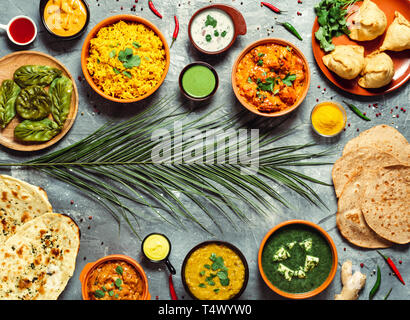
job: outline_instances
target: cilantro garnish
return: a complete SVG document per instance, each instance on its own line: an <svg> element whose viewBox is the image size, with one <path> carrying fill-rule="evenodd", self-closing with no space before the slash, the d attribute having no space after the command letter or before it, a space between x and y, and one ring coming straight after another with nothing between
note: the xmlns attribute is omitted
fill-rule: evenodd
<svg viewBox="0 0 410 320"><path fill-rule="evenodd" d="M222 37L225 37L227 35L227 31L223 31L221 34Z"/></svg>
<svg viewBox="0 0 410 320"><path fill-rule="evenodd" d="M207 42L210 42L212 40L212 36L208 34L207 34L205 38Z"/></svg>
<svg viewBox="0 0 410 320"><path fill-rule="evenodd" d="M207 18L205 22L205 26L213 26L211 27L215 28L217 24L217 20L212 17L213 16L207 15Z"/></svg>
<svg viewBox="0 0 410 320"><path fill-rule="evenodd" d="M284 79L282 79L282 81L285 85L289 86L289 87L293 85L293 81L297 80L296 79L296 74L292 74L288 73Z"/></svg>
<svg viewBox="0 0 410 320"><path fill-rule="evenodd" d="M360 0L321 0L314 8L316 14L318 18L319 28L315 35L316 39L320 42L320 47L326 52L332 51L335 47L332 41L333 37L337 37L343 34L350 34L346 18L348 11L348 7L353 4Z"/></svg>
<svg viewBox="0 0 410 320"><path fill-rule="evenodd" d="M135 55L133 54L133 50L130 48L126 48L126 49L119 52L118 55L118 60L122 62L124 67L128 69L140 66L141 60L140 56L139 55Z"/></svg>
<svg viewBox="0 0 410 320"><path fill-rule="evenodd" d="M259 90L264 91L273 91L275 83L276 78L269 77L264 80L266 81L263 81L259 79L257 79L257 85Z"/></svg>

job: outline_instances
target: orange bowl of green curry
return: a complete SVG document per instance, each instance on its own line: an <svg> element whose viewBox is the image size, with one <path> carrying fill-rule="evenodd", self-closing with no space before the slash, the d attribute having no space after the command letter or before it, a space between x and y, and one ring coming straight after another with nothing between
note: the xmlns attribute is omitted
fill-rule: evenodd
<svg viewBox="0 0 410 320"><path fill-rule="evenodd" d="M94 262L89 263L85 265L79 277L82 285L82 296L84 300L150 300L151 296L149 292L147 277L142 267L133 259L125 255L117 254L106 256Z"/></svg>
<svg viewBox="0 0 410 320"><path fill-rule="evenodd" d="M299 49L291 43L282 39L272 38L265 38L257 41L249 45L239 54L233 66L231 78L233 90L237 98L242 105L250 111L258 115L266 117L275 117L282 116L289 113L298 108L306 96L310 85L310 71L307 59Z"/></svg>
<svg viewBox="0 0 410 320"><path fill-rule="evenodd" d="M258 265L260 274L266 285L274 292L283 297L291 299L304 299L313 297L324 291L334 279L337 269L338 257L336 247L332 239L324 229L317 225L311 222L303 220L288 220L277 225L267 232L261 243L258 254Z"/></svg>

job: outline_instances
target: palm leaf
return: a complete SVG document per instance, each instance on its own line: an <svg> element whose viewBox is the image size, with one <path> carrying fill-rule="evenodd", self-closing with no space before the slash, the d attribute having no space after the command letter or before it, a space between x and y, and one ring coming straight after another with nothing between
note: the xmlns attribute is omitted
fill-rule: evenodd
<svg viewBox="0 0 410 320"><path fill-rule="evenodd" d="M188 219L204 230L209 232L198 213L202 213L222 231L221 218L234 225L234 216L242 221L248 221L248 216L238 203L242 203L257 213L264 215L277 209L274 203L290 207L286 198L273 188L272 183L293 191L314 205L324 206L324 202L308 183L327 185L327 184L288 167L294 166L327 164L311 160L326 156L328 152L312 152L306 151L315 146L312 142L301 145L278 145L279 140L293 133L295 129L287 130L275 135L270 133L285 121L276 124L260 118L253 118L243 122L244 112L229 116L222 116L211 117L213 113L220 112L218 108L198 117L190 111L180 111L181 107L170 108L170 99L166 98L133 117L120 123L108 122L88 136L73 144L62 149L23 163L0 163L0 166L18 166L36 169L70 185L99 202L118 221L124 219L134 233L138 235L131 218L137 222L148 217L133 210L129 202L147 207L153 215L173 225L185 228L184 221ZM236 145L230 139L228 144L222 144L225 137L218 138L218 133L224 133L227 129L246 129L256 124L260 129L259 141L260 151L258 156L259 170L257 175L242 175L243 164L197 162L208 156L215 158L218 152L222 152L226 157L230 155L238 157L240 152L249 151L250 137ZM193 129L201 131L212 130L217 138L203 145L204 154L194 157L191 162L184 162L184 152L196 143L182 139L188 131ZM168 161L161 163L154 163L151 158L151 151L160 143L152 140L152 133L159 129L166 129L174 139L164 146L177 150ZM184 122L183 130L177 133L171 125L177 121ZM192 212L186 205L186 200L197 206L198 212ZM236 146L233 155L231 147Z"/></svg>

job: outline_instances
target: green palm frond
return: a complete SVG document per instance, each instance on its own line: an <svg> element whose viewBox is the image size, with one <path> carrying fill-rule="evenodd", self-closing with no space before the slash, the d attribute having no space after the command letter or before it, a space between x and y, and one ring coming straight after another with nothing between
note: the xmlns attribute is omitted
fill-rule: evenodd
<svg viewBox="0 0 410 320"><path fill-rule="evenodd" d="M156 216L176 226L184 227L184 220L191 220L208 232L198 212L205 214L221 231L220 218L222 217L234 225L233 216L245 222L248 218L240 203L263 215L276 210L275 203L290 208L288 201L271 185L274 184L292 190L314 205L325 206L324 202L308 183L327 185L323 182L294 170L293 166L328 164L324 162L311 160L326 156L328 152L311 152L305 151L315 145L310 143L299 145L277 145L278 141L295 131L288 130L276 135L271 134L272 129L281 124L273 125L258 117L242 123L245 113L241 112L232 116L211 116L221 109L215 109L199 117L186 110L182 111L180 107L170 108L170 99L164 99L131 118L119 123L109 122L88 136L73 144L62 149L23 163L0 163L0 166L17 166L33 168L64 182L74 187L97 201L112 214L117 221L124 219L137 236L133 221L137 222L145 218L131 203L146 206ZM242 175L243 164L197 162L207 156L214 157L221 152L226 156L239 156L240 152L249 151L250 137L238 144L233 155L231 147L236 143L216 140L203 144L203 154L188 163L183 161L184 151L196 144L181 138L191 130L213 130L216 135L230 129L236 130L247 129L256 124L259 129L259 142L260 150L258 156L259 170L257 175ZM154 163L151 158L152 149L160 143L152 139L152 133L159 129L167 129L175 140L163 146L179 150L163 163ZM183 130L177 133L171 125L178 121L183 122ZM186 201L196 205L199 210L195 213L188 209Z"/></svg>

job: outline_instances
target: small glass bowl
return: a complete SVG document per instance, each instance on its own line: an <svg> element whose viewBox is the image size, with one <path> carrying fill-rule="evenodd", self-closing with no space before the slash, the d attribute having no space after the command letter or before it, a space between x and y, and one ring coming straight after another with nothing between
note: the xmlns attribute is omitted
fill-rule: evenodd
<svg viewBox="0 0 410 320"><path fill-rule="evenodd" d="M338 135L342 132L346 125L347 119L347 115L345 110L342 105L336 102L332 101L323 101L325 102L321 102L314 106L314 107L311 112L310 118L312 129L313 127L314 132L323 137L328 138L336 137ZM322 133L317 130L313 124L312 118L313 114L320 106L324 105L326 104L330 104L336 107L342 112L343 116L343 125L339 131L338 132L331 135L327 135Z"/></svg>

